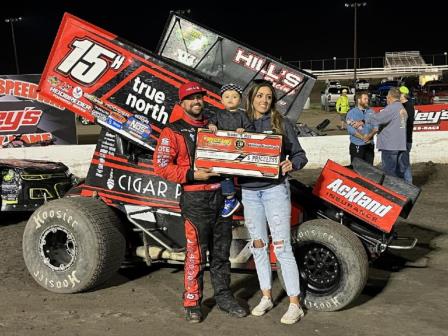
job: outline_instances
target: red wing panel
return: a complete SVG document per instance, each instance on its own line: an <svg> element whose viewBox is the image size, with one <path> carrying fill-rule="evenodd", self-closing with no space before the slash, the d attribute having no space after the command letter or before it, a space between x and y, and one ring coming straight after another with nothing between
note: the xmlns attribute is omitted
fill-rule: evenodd
<svg viewBox="0 0 448 336"><path fill-rule="evenodd" d="M385 232L390 232L407 200L404 196L390 190L370 180L359 175L355 172L332 161L328 160L313 190L313 194L319 197Z"/></svg>

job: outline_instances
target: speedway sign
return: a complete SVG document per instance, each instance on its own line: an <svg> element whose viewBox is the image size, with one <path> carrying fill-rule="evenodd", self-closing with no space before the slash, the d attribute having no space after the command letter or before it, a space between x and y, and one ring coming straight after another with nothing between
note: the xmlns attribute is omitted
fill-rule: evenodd
<svg viewBox="0 0 448 336"><path fill-rule="evenodd" d="M448 104L434 104L432 105L421 105L415 106L416 114L415 112L414 127L414 131L424 132L425 131L448 131Z"/></svg>
<svg viewBox="0 0 448 336"><path fill-rule="evenodd" d="M245 133L241 134L231 131L218 131L215 133L206 129L199 129L197 136L195 158L195 169L202 168L212 168L212 172L234 175L270 178L274 179L279 177L280 171L280 159L282 144L282 136L278 135L270 135L258 133Z"/></svg>
<svg viewBox="0 0 448 336"><path fill-rule="evenodd" d="M355 172L332 161L328 160L313 190L313 194L340 208L385 232L389 233L396 221L407 201L406 197L390 190L364 177L359 175Z"/></svg>
<svg viewBox="0 0 448 336"><path fill-rule="evenodd" d="M221 107L219 96L212 92L219 92L219 87L205 81L187 69L181 69L143 49L133 45L106 31L69 14L65 13L39 85L39 94L77 114L100 125L105 128L144 148L153 150L162 128L181 114L178 104L178 88L184 83L190 81L199 81L207 90L208 95L205 99L206 108L212 112Z"/></svg>
<svg viewBox="0 0 448 336"><path fill-rule="evenodd" d="M10 75L8 76L0 76L0 147L15 147L48 144L76 144L77 142L75 118L73 114L57 104L52 102L38 94L37 90L40 77L39 75Z"/></svg>
<svg viewBox="0 0 448 336"><path fill-rule="evenodd" d="M429 105L415 105L414 108L415 110L413 132L417 132L440 131L448 131L448 104L431 104ZM376 112L380 111L384 108L378 107L371 108Z"/></svg>

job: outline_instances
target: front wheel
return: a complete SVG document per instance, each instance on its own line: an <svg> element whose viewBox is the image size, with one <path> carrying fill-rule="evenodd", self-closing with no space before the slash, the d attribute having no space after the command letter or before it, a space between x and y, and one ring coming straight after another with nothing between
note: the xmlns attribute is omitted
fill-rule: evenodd
<svg viewBox="0 0 448 336"><path fill-rule="evenodd" d="M303 223L299 227L295 236L294 250L301 278L301 286L304 293L304 304L308 309L320 311L336 311L345 307L354 301L362 291L366 283L368 275L368 259L364 247L354 233L341 224L329 220L317 219ZM281 282L284 288L283 277L279 266L278 273Z"/></svg>
<svg viewBox="0 0 448 336"><path fill-rule="evenodd" d="M30 218L25 228L23 238L23 257L29 272L38 284L50 291L58 293L74 293L86 291L100 285L111 277L119 268L124 258L125 250L125 238L121 232L119 219L112 209L98 199L81 197L73 197L55 200L47 203L36 210Z"/></svg>

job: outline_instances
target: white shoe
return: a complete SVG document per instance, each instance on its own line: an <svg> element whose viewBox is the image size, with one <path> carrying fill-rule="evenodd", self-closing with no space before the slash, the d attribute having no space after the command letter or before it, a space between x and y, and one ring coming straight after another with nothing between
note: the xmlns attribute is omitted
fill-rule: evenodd
<svg viewBox="0 0 448 336"><path fill-rule="evenodd" d="M281 319L281 323L286 324L293 324L297 322L304 316L304 312L301 307L302 306L292 303L291 302L287 311L283 316Z"/></svg>
<svg viewBox="0 0 448 336"><path fill-rule="evenodd" d="M270 297L263 296L258 305L253 309L252 308L251 314L255 316L261 316L263 315L268 311L273 308L273 303Z"/></svg>

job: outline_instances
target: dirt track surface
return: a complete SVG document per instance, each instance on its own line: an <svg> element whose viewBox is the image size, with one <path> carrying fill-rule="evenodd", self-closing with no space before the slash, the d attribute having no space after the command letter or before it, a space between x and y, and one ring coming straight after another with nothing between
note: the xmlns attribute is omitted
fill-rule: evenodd
<svg viewBox="0 0 448 336"><path fill-rule="evenodd" d="M415 250L390 253L371 266L368 283L362 294L352 306L340 312L324 313L309 311L301 322L292 326L283 326L279 321L287 306L288 299L281 293L278 279L274 284L274 292L277 296L277 306L264 317L231 318L218 310L214 305L208 272L205 278L205 298L204 305L207 315L205 321L198 325L190 325L184 321L181 300L183 273L180 268L155 267L124 268L102 287L91 292L73 295L52 294L41 287L29 276L22 257L21 242L26 216L3 216L0 226L0 335L214 335L432 335L448 335L447 281L448 277L448 165L420 164L414 167L415 184L422 187L422 193L410 217L397 225L399 234L418 237L419 242ZM258 284L255 274L232 273L232 288L241 302L253 307L259 299ZM317 177L318 171L303 171L296 176L310 184Z"/></svg>

